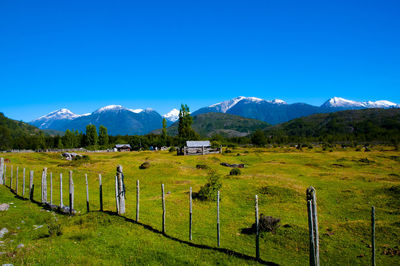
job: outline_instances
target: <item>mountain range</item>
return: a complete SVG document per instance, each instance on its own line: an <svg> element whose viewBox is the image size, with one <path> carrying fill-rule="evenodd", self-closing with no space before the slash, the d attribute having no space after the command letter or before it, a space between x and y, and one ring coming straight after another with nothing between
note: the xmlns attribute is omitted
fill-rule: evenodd
<svg viewBox="0 0 400 266"><path fill-rule="evenodd" d="M167 125L171 125L179 119L179 110L173 109L168 113L162 116L157 112L152 109L131 109L118 105L110 105L101 108L91 113L80 115L74 114L70 110L63 108L36 119L29 123L41 129L49 129L63 131L67 129L74 130L85 131L86 125L93 124L97 126L103 125L108 128L109 135L121 135L146 134L161 127L163 118L167 119ZM315 106L304 103L297 103L289 104L282 100L276 99L271 101L253 97L245 97L241 96L230 100L204 107L192 113L192 116L209 113L224 113L238 116L246 118L259 120L273 125L289 121L296 118L319 113L329 113L344 110L362 109L371 108L400 108L400 105L385 100L372 102L373 101L361 102L353 101L338 97L334 97L328 100L320 106Z"/></svg>

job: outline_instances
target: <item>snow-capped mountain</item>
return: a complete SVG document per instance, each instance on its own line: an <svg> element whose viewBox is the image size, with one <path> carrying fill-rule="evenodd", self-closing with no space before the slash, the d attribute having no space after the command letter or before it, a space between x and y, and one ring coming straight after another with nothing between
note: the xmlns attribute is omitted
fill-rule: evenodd
<svg viewBox="0 0 400 266"><path fill-rule="evenodd" d="M97 126L103 125L107 127L109 135L141 134L145 134L162 126L162 116L150 108L144 109L129 109L120 105L110 105L98 109L92 113L81 115L77 115L66 109L61 109L39 118L29 123L42 129L53 129L63 131L68 129L73 130L85 131L87 124L93 124Z"/></svg>
<svg viewBox="0 0 400 266"><path fill-rule="evenodd" d="M320 106L323 108L342 108L349 109L370 108L385 108L398 107L400 106L392 102L384 100L374 101L359 102L346 99L338 97L333 97L325 102L325 103Z"/></svg>
<svg viewBox="0 0 400 266"><path fill-rule="evenodd" d="M388 108L395 107L399 108L400 106L394 103L387 101L375 101L359 102L337 97L333 97L320 106L313 106L308 104L302 103L287 104L285 101L279 99L271 100L271 101L253 97L245 97L241 96L233 99L211 105L207 107L201 108L192 114L195 115L212 112L227 113L260 120L272 124L276 124L288 121L300 117L318 113L322 113L333 112L342 110L371 108Z"/></svg>
<svg viewBox="0 0 400 266"><path fill-rule="evenodd" d="M168 113L163 115L162 117L166 119L167 121L172 122L172 123L177 121L179 118L179 112L181 112L177 109L175 108L173 109L169 112Z"/></svg>
<svg viewBox="0 0 400 266"><path fill-rule="evenodd" d="M70 121L81 116L73 113L69 110L65 108L64 108L57 110L50 113L46 115L42 116L37 119L30 122L30 124L31 124L41 129L53 129L54 127L58 127L66 121Z"/></svg>

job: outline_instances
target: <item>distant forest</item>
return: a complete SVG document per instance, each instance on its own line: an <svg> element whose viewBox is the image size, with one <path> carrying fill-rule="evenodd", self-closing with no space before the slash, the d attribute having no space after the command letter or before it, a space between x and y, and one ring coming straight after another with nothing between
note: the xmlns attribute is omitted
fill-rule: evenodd
<svg viewBox="0 0 400 266"><path fill-rule="evenodd" d="M306 146L313 143L326 144L338 144L353 145L375 143L391 145L398 147L400 140L400 109L371 109L342 111L328 114L317 114L292 120L288 122L273 126L268 126L264 129L258 129L246 137L231 137L215 134L207 138L201 137L192 127L193 119L190 115L189 110L182 106L178 127L177 135L171 136L167 134L166 122L163 123L163 128L160 133L143 135L109 136L105 127L101 126L97 129L94 125L88 125L85 132L67 130L63 136L51 136L36 128L25 123L9 119L0 112L0 150L21 149L30 149L35 150L54 149L77 148L84 147L88 149L105 149L112 148L116 144L130 144L134 150L147 149L151 147L174 146L183 146L186 140L192 140L207 139L211 140L214 146L225 145L248 145L263 146L271 144L279 145L286 144L302 144L299 146Z"/></svg>

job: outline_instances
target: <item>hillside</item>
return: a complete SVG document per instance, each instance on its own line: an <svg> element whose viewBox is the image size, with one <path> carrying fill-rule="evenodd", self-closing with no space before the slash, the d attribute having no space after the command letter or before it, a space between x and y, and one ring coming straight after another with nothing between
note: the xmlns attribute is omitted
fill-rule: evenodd
<svg viewBox="0 0 400 266"><path fill-rule="evenodd" d="M280 226L275 233L263 232L260 238L260 256L264 264L270 262L282 265L309 265L309 241L306 196L306 188L313 185L317 191L321 265L369 265L371 256L370 239L371 204L376 207L376 265L399 265L400 216L399 211L400 185L400 152L386 147L377 147L368 152L359 152L354 149L335 149L331 152L326 152L319 148L299 150L291 148L247 148L233 148L231 153L196 156L178 156L167 151L150 151L119 153L86 153L88 159L82 164L64 161L59 153L11 153L5 154L13 165L15 189L16 168L19 167L19 196L22 192L21 168L34 172L34 200L41 201L41 174L44 166L48 169L48 195L50 194L49 173L53 173L53 204L60 205L59 174L64 174L63 203L69 205L68 182L68 171L73 170L76 216L71 217L44 211L40 206L32 202L18 198L5 187L0 186L0 203L10 204L9 210L0 212L0 226L10 231L1 238L0 263L18 265L219 265L255 265L255 235L247 232L255 221L254 206L255 195L259 196L259 213L281 219ZM210 177L207 170L196 168L200 163L216 171L222 184L220 205L221 245L217 246L216 201L193 200L193 239L189 241L189 190L191 186L194 193L207 183ZM115 171L118 164L123 166L126 189L126 213L123 218L115 215ZM162 209L160 184L165 184L166 234L162 234ZM233 164L245 164L240 176L229 176L230 168L222 166L221 162ZM136 213L136 180L140 180L140 214L139 223L135 223ZM99 212L99 173L102 173L103 212ZM87 213L85 173L88 177L88 188L90 196L90 212ZM150 162L150 168L143 170L138 167L145 161ZM59 223L62 235L48 235L56 230ZM10 180L10 163L7 167L7 185Z"/></svg>
<svg viewBox="0 0 400 266"><path fill-rule="evenodd" d="M12 148L14 142L21 138L27 136L38 135L41 131L37 128L33 126L23 122L14 120L8 118L2 113L0 113L0 150L4 150Z"/></svg>
<svg viewBox="0 0 400 266"><path fill-rule="evenodd" d="M390 109L369 109L341 111L333 113L329 113L317 114L295 119L285 123L270 127L265 130L266 135L274 137L305 138L311 138L323 140L329 139L336 140L351 140L368 141L377 140L389 142L395 140L399 141L400 137L400 109L396 108Z"/></svg>
<svg viewBox="0 0 400 266"><path fill-rule="evenodd" d="M193 117L193 123L192 127L200 136L205 137L210 137L215 134L219 134L228 137L246 136L246 135L250 134L258 129L263 129L269 126L269 124L265 122L253 119L245 118L240 116L223 113L214 113L210 113L200 114ZM167 132L170 136L174 136L178 134L178 122L177 122L167 128ZM159 134L160 130L155 131L155 133Z"/></svg>

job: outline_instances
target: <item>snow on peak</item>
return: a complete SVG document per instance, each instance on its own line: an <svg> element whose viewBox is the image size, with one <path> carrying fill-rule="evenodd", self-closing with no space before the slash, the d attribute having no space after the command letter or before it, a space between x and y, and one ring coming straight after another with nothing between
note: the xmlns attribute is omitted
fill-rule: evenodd
<svg viewBox="0 0 400 266"><path fill-rule="evenodd" d="M144 111L143 109L127 109L130 111L134 113L140 113Z"/></svg>
<svg viewBox="0 0 400 266"><path fill-rule="evenodd" d="M324 107L339 107L346 108L350 107L361 108L383 108L398 107L400 106L392 102L384 100L374 101L359 102L345 99L343 98L337 97L333 97L327 101L321 106Z"/></svg>
<svg viewBox="0 0 400 266"><path fill-rule="evenodd" d="M163 115L162 117L169 121L174 122L178 120L179 118L179 112L181 112L177 109L175 108L173 109L169 112L168 113Z"/></svg>
<svg viewBox="0 0 400 266"><path fill-rule="evenodd" d="M271 101L271 103L276 104L288 104L286 102L280 99L275 99Z"/></svg>
<svg viewBox="0 0 400 266"><path fill-rule="evenodd" d="M366 107L369 108L385 108L396 107L400 107L398 104L385 100L380 100L373 102L374 101L369 101L365 102Z"/></svg>
<svg viewBox="0 0 400 266"><path fill-rule="evenodd" d="M80 116L73 113L69 110L65 108L64 108L57 110L49 113L49 114L42 116L35 120L33 121L42 120L46 121L48 120L52 120L67 119L71 120L77 117L79 117Z"/></svg>
<svg viewBox="0 0 400 266"><path fill-rule="evenodd" d="M93 113L99 113L107 111L113 111L126 110L126 108L120 105L110 105L100 108Z"/></svg>
<svg viewBox="0 0 400 266"><path fill-rule="evenodd" d="M275 99L271 101L266 101L266 100L254 97L250 97L238 96L240 97L233 98L233 99L218 103L208 106L214 108L215 108L219 111L225 113L230 109L236 105L238 103L244 100L246 104L251 103L263 103L282 104L286 104L286 102L282 100L278 99Z"/></svg>

